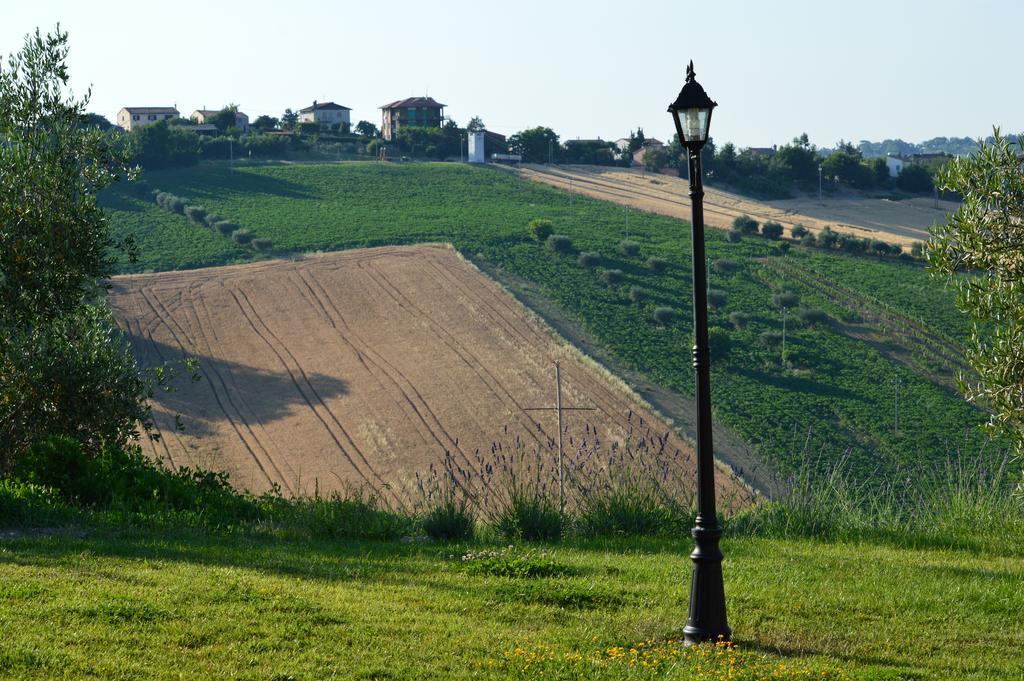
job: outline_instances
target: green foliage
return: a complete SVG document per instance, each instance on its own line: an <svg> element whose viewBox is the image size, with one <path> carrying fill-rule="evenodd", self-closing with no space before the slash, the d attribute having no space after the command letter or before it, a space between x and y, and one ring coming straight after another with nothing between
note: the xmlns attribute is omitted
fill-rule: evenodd
<svg viewBox="0 0 1024 681"><path fill-rule="evenodd" d="M169 126L166 120L161 120L132 131L128 136L129 147L132 151L133 159L147 170L166 168L195 166L198 162L200 157L200 138L195 132L178 126Z"/></svg>
<svg viewBox="0 0 1024 681"><path fill-rule="evenodd" d="M649 293L641 287L635 285L630 287L629 293L629 297L632 302L639 304L644 302L650 298Z"/></svg>
<svg viewBox="0 0 1024 681"><path fill-rule="evenodd" d="M461 565L466 572L473 575L483 575L519 579L533 579L566 576L572 573L571 569L556 560L550 551L539 549L526 549L509 547L505 549L472 551L462 555L460 559Z"/></svg>
<svg viewBox="0 0 1024 681"><path fill-rule="evenodd" d="M265 238L254 238L251 242L252 246L255 250L263 252L270 251L273 246L272 240Z"/></svg>
<svg viewBox="0 0 1024 681"><path fill-rule="evenodd" d="M839 239L838 235L831 230L827 225L819 234L817 238L817 242L823 249L833 249L837 243Z"/></svg>
<svg viewBox="0 0 1024 681"><path fill-rule="evenodd" d="M222 235L230 237L232 234L240 229L238 225L229 221L226 220L215 223L214 228Z"/></svg>
<svg viewBox="0 0 1024 681"><path fill-rule="evenodd" d="M629 257L635 257L639 255L640 251L640 244L634 241L624 240L619 243L618 249L620 254Z"/></svg>
<svg viewBox="0 0 1024 681"><path fill-rule="evenodd" d="M786 308L793 309L799 304L800 298L799 293L792 291L783 291L773 295L771 299L772 305L778 308Z"/></svg>
<svg viewBox="0 0 1024 681"><path fill-rule="evenodd" d="M209 213L205 218L206 225L212 229L216 229L216 225L219 223L228 221L223 216L215 213Z"/></svg>
<svg viewBox="0 0 1024 681"><path fill-rule="evenodd" d="M742 215L735 218L733 222L733 230L738 231L743 234L756 234L758 231L759 224L757 220L747 215Z"/></svg>
<svg viewBox="0 0 1024 681"><path fill-rule="evenodd" d="M831 321L831 317L823 310L815 308L800 308L797 313L798 319L805 324L811 325L818 324L827 324Z"/></svg>
<svg viewBox="0 0 1024 681"><path fill-rule="evenodd" d="M358 135L368 138L375 138L379 137L379 131L376 125L368 121L361 120L354 126L354 132Z"/></svg>
<svg viewBox="0 0 1024 681"><path fill-rule="evenodd" d="M602 259L601 254L595 251L590 251L579 254L578 262L581 266L589 268L595 267L600 264Z"/></svg>
<svg viewBox="0 0 1024 681"><path fill-rule="evenodd" d="M674 308L666 306L658 306L653 312L653 317L658 324L665 326L671 324L675 321L677 314L676 310Z"/></svg>
<svg viewBox="0 0 1024 681"><path fill-rule="evenodd" d="M549 159L549 153L553 153L555 161L559 161L561 157L561 148L559 142L559 136L549 128L540 126L515 133L508 138L508 144L513 154L522 154L523 161L535 163L546 163Z"/></svg>
<svg viewBox="0 0 1024 681"><path fill-rule="evenodd" d="M189 206L184 207L184 215L195 224L205 226L206 222L205 222L207 213L204 208L197 206Z"/></svg>
<svg viewBox="0 0 1024 681"><path fill-rule="evenodd" d="M430 475L423 477L417 474L417 480L419 492L419 524L424 533L431 538L440 541L469 540L473 538L476 519L467 494L459 479L458 468L450 454L446 453L444 464L440 471L431 464Z"/></svg>
<svg viewBox="0 0 1024 681"><path fill-rule="evenodd" d="M231 233L231 237L234 242L240 244L247 244L253 240L253 236L248 229L237 229Z"/></svg>
<svg viewBox="0 0 1024 681"><path fill-rule="evenodd" d="M944 223L933 228L927 251L928 264L936 274L944 276L956 289L958 307L970 316L971 328L967 359L978 375L972 379L961 378L961 387L968 399L987 408L992 413L988 423L991 430L1006 433L1014 442L1019 454L1024 453L1024 289L1024 181L1020 170L1020 141L1011 144L996 128L992 144L983 143L974 155L952 160L939 176L941 189L957 192L964 197L962 204Z"/></svg>
<svg viewBox="0 0 1024 681"><path fill-rule="evenodd" d="M280 124L279 119L268 115L259 115L251 124L251 130L256 133L273 131L277 129Z"/></svg>
<svg viewBox="0 0 1024 681"><path fill-rule="evenodd" d="M41 526L50 527L66 523L74 517L74 510L65 503L58 490L48 487L23 482L7 477L0 479L0 528Z"/></svg>
<svg viewBox="0 0 1024 681"><path fill-rule="evenodd" d="M910 254L911 252L912 257L919 259L923 257L925 252L924 242L917 241L912 244Z"/></svg>
<svg viewBox="0 0 1024 681"><path fill-rule="evenodd" d="M740 270L742 266L737 261L730 259L718 259L712 262L712 267L715 272L725 275L730 275Z"/></svg>
<svg viewBox="0 0 1024 681"><path fill-rule="evenodd" d="M571 238L565 235L553 234L546 238L546 244L549 249L554 252L563 254L570 253L573 249L573 243Z"/></svg>
<svg viewBox="0 0 1024 681"><path fill-rule="evenodd" d="M729 322L738 330L742 330L746 328L750 321L751 317L749 314L739 311L734 311L729 314Z"/></svg>
<svg viewBox="0 0 1024 681"><path fill-rule="evenodd" d="M730 243L739 243L742 239L744 233L736 229L728 230L726 237Z"/></svg>
<svg viewBox="0 0 1024 681"><path fill-rule="evenodd" d="M724 307L728 299L728 296L726 292L720 289L709 289L707 296L708 303L710 307L717 309Z"/></svg>
<svg viewBox="0 0 1024 681"><path fill-rule="evenodd" d="M875 186L875 174L863 161L860 151L850 145L841 142L835 151L823 160L821 164L825 178L838 178L838 182L856 189L869 189Z"/></svg>
<svg viewBox="0 0 1024 681"><path fill-rule="evenodd" d="M536 218L529 221L528 228L530 233L536 241L543 243L547 241L550 236L554 233L554 225L551 220L540 218Z"/></svg>
<svg viewBox="0 0 1024 681"><path fill-rule="evenodd" d="M607 269L602 272L601 275L605 282L611 285L621 283L625 277L625 273L619 269Z"/></svg>
<svg viewBox="0 0 1024 681"><path fill-rule="evenodd" d="M764 224L761 229L761 232L764 237L775 240L781 238L783 231L782 225L777 222L769 221Z"/></svg>
<svg viewBox="0 0 1024 681"><path fill-rule="evenodd" d="M907 192L925 194L930 193L935 189L931 175L924 166L915 163L905 165L900 173L895 179L895 183L898 188Z"/></svg>
<svg viewBox="0 0 1024 681"><path fill-rule="evenodd" d="M643 161L646 170L653 172L659 172L669 164L670 158L669 152L666 148L658 146L649 146L644 150Z"/></svg>
<svg viewBox="0 0 1024 681"><path fill-rule="evenodd" d="M801 224L795 224L791 229L791 235L793 238L798 240L802 239L805 235L810 234L809 230Z"/></svg>
<svg viewBox="0 0 1024 681"><path fill-rule="evenodd" d="M560 538L563 531L563 519L556 503L543 490L512 488L506 504L498 511L494 521L495 526L502 536L509 540L534 541L552 541Z"/></svg>
<svg viewBox="0 0 1024 681"><path fill-rule="evenodd" d="M663 272L669 268L669 261L664 258L658 257L650 257L646 263L648 268L655 272Z"/></svg>

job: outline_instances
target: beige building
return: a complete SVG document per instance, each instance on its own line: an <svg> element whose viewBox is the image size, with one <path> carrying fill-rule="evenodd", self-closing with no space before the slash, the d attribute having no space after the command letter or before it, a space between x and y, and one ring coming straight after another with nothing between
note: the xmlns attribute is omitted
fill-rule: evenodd
<svg viewBox="0 0 1024 681"><path fill-rule="evenodd" d="M429 97L413 97L386 104L380 107L382 111L382 126L381 130L383 138L390 141L397 132L403 127L441 127L444 120L443 111L444 105Z"/></svg>
<svg viewBox="0 0 1024 681"><path fill-rule="evenodd" d="M195 123L201 125L207 124L209 118L219 113L219 110L212 110L200 109L192 112L190 119ZM235 126L243 133L249 132L249 117L241 111L235 111Z"/></svg>
<svg viewBox="0 0 1024 681"><path fill-rule="evenodd" d="M128 132L159 121L180 117L180 112L174 107L124 107L117 114L117 125Z"/></svg>
<svg viewBox="0 0 1024 681"><path fill-rule="evenodd" d="M321 127L328 128L334 125L350 125L350 108L331 102L319 102L314 101L313 105L300 110L298 119L299 123L318 123Z"/></svg>

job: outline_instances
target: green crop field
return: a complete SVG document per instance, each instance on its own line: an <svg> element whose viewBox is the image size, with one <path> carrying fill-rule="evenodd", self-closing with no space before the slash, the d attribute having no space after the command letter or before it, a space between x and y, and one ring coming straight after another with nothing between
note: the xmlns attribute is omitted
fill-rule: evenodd
<svg viewBox="0 0 1024 681"><path fill-rule="evenodd" d="M624 362L667 387L692 395L689 232L686 223L568 194L521 180L500 170L449 164L272 165L233 170L218 165L148 174L149 184L220 214L262 238L272 239L276 253L448 240L470 259L481 259L531 281ZM916 264L795 248L783 256L774 243L756 237L730 244L718 230L708 230L708 251L712 265L710 287L725 292L725 302L712 311L713 395L716 416L758 448L764 460L786 475L810 463L822 468L841 456L865 479L882 479L908 467L931 466L954 455L998 454L976 429L985 417L933 377L891 358L883 342L867 342L852 329L859 316L893 309L918 325L906 333L912 345L921 334L955 342L966 333L966 323L953 306L951 293ZM118 235L135 234L142 248L140 262L125 265L126 270L182 268L236 262L254 256L228 240L118 188L103 197ZM598 251L603 259L594 269L577 264L576 254L558 255L530 238L526 225L533 218L551 218L556 232L571 237L576 251ZM803 323L790 313L787 326L787 362L783 362L778 336L782 329L781 313L771 303L772 294L785 290L797 292L801 306L826 311L832 321ZM676 307L678 320L662 327L652 317L657 306ZM901 380L900 431L895 431L893 379ZM626 238L641 244L637 256L621 255L618 244ZM670 261L667 270L658 273L645 265L652 255ZM850 292L857 304L830 296L832 284ZM622 270L622 281L609 285L601 274L608 269ZM895 330L881 326L866 330L884 338ZM643 302L631 301L631 287L642 288Z"/></svg>

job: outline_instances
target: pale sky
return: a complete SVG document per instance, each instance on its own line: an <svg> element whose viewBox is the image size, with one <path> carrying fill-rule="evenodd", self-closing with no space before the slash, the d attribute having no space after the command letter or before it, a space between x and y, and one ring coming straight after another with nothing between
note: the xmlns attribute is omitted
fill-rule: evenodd
<svg viewBox="0 0 1024 681"><path fill-rule="evenodd" d="M177 106L186 117L193 109L235 103L252 118L307 106L315 99L351 106L353 123L364 118L380 125L380 104L408 96L427 94L447 105L446 113L462 125L478 114L491 129L507 135L534 125L549 125L563 138L617 138L640 125L649 136L670 140L672 127L666 108L682 86L686 63L693 58L698 79L719 105L712 122L712 137L744 146L781 145L805 130L820 147L844 140L899 138L915 143L936 136L984 136L995 123L1008 133L1024 132L1024 88L1019 87L1024 2L988 0L877 1L775 0L494 1L480 0L353 2L338 1L160 2L106 3L48 0L0 1L0 54L19 50L25 33L60 23L70 34L72 84L77 92L93 85L92 109L113 121L120 106Z"/></svg>

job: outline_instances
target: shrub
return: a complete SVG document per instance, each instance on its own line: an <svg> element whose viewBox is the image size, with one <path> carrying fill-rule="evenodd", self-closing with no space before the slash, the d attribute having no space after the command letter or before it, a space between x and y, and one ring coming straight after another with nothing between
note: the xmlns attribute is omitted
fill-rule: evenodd
<svg viewBox="0 0 1024 681"><path fill-rule="evenodd" d="M821 247L827 249L833 249L838 241L838 236L827 226L819 233L817 240Z"/></svg>
<svg viewBox="0 0 1024 681"><path fill-rule="evenodd" d="M461 556L461 563L469 574L526 579L566 576L573 572L570 568L555 561L548 551L530 549L524 550L510 547L502 550L489 550L469 552Z"/></svg>
<svg viewBox="0 0 1024 681"><path fill-rule="evenodd" d="M197 206L185 206L184 213L189 220L198 225L205 225L205 219L207 212L204 208Z"/></svg>
<svg viewBox="0 0 1024 681"><path fill-rule="evenodd" d="M668 260L660 257L652 257L647 260L647 267L653 271L658 272L664 272L669 266Z"/></svg>
<svg viewBox="0 0 1024 681"><path fill-rule="evenodd" d="M162 192L158 190L154 189L148 193L149 198L153 201L156 202L158 198L158 197Z"/></svg>
<svg viewBox="0 0 1024 681"><path fill-rule="evenodd" d="M780 255L785 255L789 253L791 246L790 242L782 242L778 244L777 251Z"/></svg>
<svg viewBox="0 0 1024 681"><path fill-rule="evenodd" d="M839 247L844 251L853 254L863 254L867 249L870 242L866 239L862 239L848 234L844 234L839 237Z"/></svg>
<svg viewBox="0 0 1024 681"><path fill-rule="evenodd" d="M641 303L647 300L649 296L646 290L638 286L630 286L629 295L630 300L635 303Z"/></svg>
<svg viewBox="0 0 1024 681"><path fill-rule="evenodd" d="M725 291L717 289L710 289L707 295L708 304L713 308L717 309L723 307L726 303L728 298Z"/></svg>
<svg viewBox="0 0 1024 681"><path fill-rule="evenodd" d="M601 261L602 258L600 253L593 251L581 253L578 258L578 262L581 266L589 268L597 266Z"/></svg>
<svg viewBox="0 0 1024 681"><path fill-rule="evenodd" d="M800 298L798 293L791 291L783 291L773 295L771 300L773 305L777 308L794 308L799 304Z"/></svg>
<svg viewBox="0 0 1024 681"><path fill-rule="evenodd" d="M806 232L800 239L801 244L808 247L812 247L818 244L818 240L814 233Z"/></svg>
<svg viewBox="0 0 1024 681"><path fill-rule="evenodd" d="M758 230L759 225L758 221L747 215L742 215L735 218L733 222L733 229L745 234L756 234Z"/></svg>
<svg viewBox="0 0 1024 681"><path fill-rule="evenodd" d="M912 257L917 258L922 258L924 254L924 246L923 242L918 241L913 243L911 247L910 253Z"/></svg>
<svg viewBox="0 0 1024 681"><path fill-rule="evenodd" d="M175 196L168 201L168 208L174 212L181 214L184 214L184 211L188 203L182 198Z"/></svg>
<svg viewBox="0 0 1024 681"><path fill-rule="evenodd" d="M547 495L541 493L531 494L514 492L510 497L509 502L498 514L495 525L497 529L506 539L530 541L548 541L560 539L563 529L563 518L557 506Z"/></svg>
<svg viewBox="0 0 1024 681"><path fill-rule="evenodd" d="M216 225L221 222L227 222L226 218L218 214L210 213L205 218L206 225L211 228L216 228Z"/></svg>
<svg viewBox="0 0 1024 681"><path fill-rule="evenodd" d="M605 282L611 285L617 284L622 282L625 276L623 271L619 269L609 269L603 271L601 275Z"/></svg>
<svg viewBox="0 0 1024 681"><path fill-rule="evenodd" d="M764 224L761 229L761 232L764 237L774 240L781 238L783 231L783 227L779 222L769 221Z"/></svg>
<svg viewBox="0 0 1024 681"><path fill-rule="evenodd" d="M302 535L325 539L336 539L343 538L367 540L394 541L406 535L414 528L408 516L389 510L378 497L361 489L348 489L344 494L336 492L327 498L316 497L297 500L292 503L279 503L281 509L277 514L287 529L298 530Z"/></svg>
<svg viewBox="0 0 1024 681"><path fill-rule="evenodd" d="M238 225L232 222L225 220L215 223L215 227L223 236L229 236L240 228Z"/></svg>
<svg viewBox="0 0 1024 681"><path fill-rule="evenodd" d="M736 311L729 314L729 320L737 330L741 330L747 327L751 316L743 312Z"/></svg>
<svg viewBox="0 0 1024 681"><path fill-rule="evenodd" d="M676 317L676 310L673 308L665 306L661 306L654 309L653 316L656 322L661 325L667 325L672 323Z"/></svg>
<svg viewBox="0 0 1024 681"><path fill-rule="evenodd" d="M569 236L553 234L546 238L547 247L554 252L563 254L571 252L573 247L572 241Z"/></svg>
<svg viewBox="0 0 1024 681"><path fill-rule="evenodd" d="M798 311L797 316L804 323L810 325L821 323L828 323L831 319L825 311L815 308L803 308Z"/></svg>
<svg viewBox="0 0 1024 681"><path fill-rule="evenodd" d="M868 248L870 252L879 255L890 255L890 246L888 243L878 239L871 239Z"/></svg>
<svg viewBox="0 0 1024 681"><path fill-rule="evenodd" d="M640 251L640 244L636 242L628 240L622 240L619 245L619 252L623 255L629 257L634 257L638 255Z"/></svg>
<svg viewBox="0 0 1024 681"><path fill-rule="evenodd" d="M616 485L610 489L586 495L577 520L579 532L585 536L649 535L670 534L682 527L683 523L661 501L655 489L631 482Z"/></svg>
<svg viewBox="0 0 1024 681"><path fill-rule="evenodd" d="M774 346L780 344L782 340L782 335L780 332L772 331L766 331L760 334L760 340L763 345L770 346Z"/></svg>
<svg viewBox="0 0 1024 681"><path fill-rule="evenodd" d="M715 271L721 274L730 274L739 270L740 268L740 264L733 260L721 259L713 262L712 267Z"/></svg>
<svg viewBox="0 0 1024 681"><path fill-rule="evenodd" d="M716 358L724 357L728 351L730 343L730 337L729 332L722 328L715 326L711 326L708 330L708 336L709 348Z"/></svg>
<svg viewBox="0 0 1024 681"><path fill-rule="evenodd" d="M251 242L252 247L256 250L263 252L271 250L273 243L271 239L265 238L254 238Z"/></svg>
<svg viewBox="0 0 1024 681"><path fill-rule="evenodd" d="M245 229L238 229L231 233L231 237L234 242L244 245L252 241L253 237L249 230Z"/></svg>
<svg viewBox="0 0 1024 681"><path fill-rule="evenodd" d="M433 539L441 541L466 540L472 539L474 532L475 518L465 499L455 495L454 488L445 494L425 513L420 522L421 527L426 534Z"/></svg>
<svg viewBox="0 0 1024 681"><path fill-rule="evenodd" d="M155 197L155 201L158 206L162 208L168 208L168 203L170 199L175 198L170 193L159 191Z"/></svg>
<svg viewBox="0 0 1024 681"><path fill-rule="evenodd" d="M541 243L545 242L554 232L554 226L552 220L538 218L531 220L528 224L528 229L535 240Z"/></svg>
<svg viewBox="0 0 1024 681"><path fill-rule="evenodd" d="M731 243L739 243L742 239L743 233L736 229L732 229L727 232L726 237L727 241Z"/></svg>
<svg viewBox="0 0 1024 681"><path fill-rule="evenodd" d="M798 240L802 239L805 235L810 234L809 230L801 224L795 224L791 229L791 235L793 238Z"/></svg>

